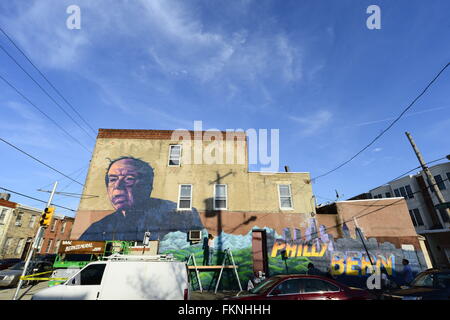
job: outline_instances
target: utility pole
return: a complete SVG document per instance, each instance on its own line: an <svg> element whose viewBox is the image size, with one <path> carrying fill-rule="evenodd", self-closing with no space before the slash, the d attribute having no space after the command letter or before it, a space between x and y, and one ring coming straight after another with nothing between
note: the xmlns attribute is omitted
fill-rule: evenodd
<svg viewBox="0 0 450 320"><path fill-rule="evenodd" d="M422 168L427 177L428 182L429 186L436 196L437 199L440 205L442 205L446 202L441 192L437 186L436 182L434 178L426 164L421 154L410 133L409 132L405 132L405 133L409 140L419 161ZM443 220L442 216L438 213L437 215L441 224L443 229L445 227L445 223ZM446 208L447 209L444 209L450 220L450 209Z"/></svg>
<svg viewBox="0 0 450 320"><path fill-rule="evenodd" d="M44 231L44 226L40 225L36 233L34 240L28 253L27 257L21 277L21 278L26 275L29 264L34 253L34 249L37 249L39 245L43 235ZM49 208L53 199L53 197L55 193L58 182L56 181L54 184L54 186L47 203L46 208ZM24 281L20 279L18 284L14 295L13 300L17 300L19 292L20 289Z"/></svg>

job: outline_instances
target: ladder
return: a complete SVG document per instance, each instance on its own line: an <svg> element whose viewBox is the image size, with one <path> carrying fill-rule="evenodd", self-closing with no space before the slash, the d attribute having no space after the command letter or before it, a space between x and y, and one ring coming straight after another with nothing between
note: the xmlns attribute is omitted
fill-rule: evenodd
<svg viewBox="0 0 450 320"><path fill-rule="evenodd" d="M187 263L189 270L195 270L198 283L200 287L200 291L203 292L203 291L199 274L199 270L215 270L220 269L219 275L217 281L214 293L216 294L221 280L224 269L233 269L241 292L243 290L239 278L237 270L238 266L236 266L232 253L230 249L225 249L224 253L225 255L221 266L197 266L195 259L194 254L190 255ZM192 259L194 265L190 267L189 263ZM229 265L226 264L228 258Z"/></svg>
<svg viewBox="0 0 450 320"><path fill-rule="evenodd" d="M196 276L200 289L200 292L203 292L202 286L200 278L199 273L196 262L194 254L191 254L188 259L187 264L189 267L189 263L191 259L193 260L194 268L195 268ZM189 271L189 268L188 269Z"/></svg>

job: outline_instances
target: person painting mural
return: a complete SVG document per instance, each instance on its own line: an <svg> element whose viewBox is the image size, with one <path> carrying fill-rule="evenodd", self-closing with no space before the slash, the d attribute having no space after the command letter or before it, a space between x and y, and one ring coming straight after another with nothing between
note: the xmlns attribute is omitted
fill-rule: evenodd
<svg viewBox="0 0 450 320"><path fill-rule="evenodd" d="M409 265L409 260L403 258L402 263L404 267L403 270L403 285L405 286L409 286L413 280L414 278L412 270L410 266Z"/></svg>
<svg viewBox="0 0 450 320"><path fill-rule="evenodd" d="M159 240L169 232L180 231L186 232L191 229L203 229L204 227L195 208L189 211L177 212L177 204L171 201L150 197L153 187L154 174L153 169L148 163L134 157L122 157L111 161L106 171L105 182L109 199L115 211L89 226L78 240L99 241L113 240L136 241L142 241L145 231L151 231L151 240Z"/></svg>
<svg viewBox="0 0 450 320"><path fill-rule="evenodd" d="M212 263L214 252L214 237L212 234L208 234L208 235L207 239L206 237L204 238L203 247L204 252L203 259L203 265L211 265Z"/></svg>

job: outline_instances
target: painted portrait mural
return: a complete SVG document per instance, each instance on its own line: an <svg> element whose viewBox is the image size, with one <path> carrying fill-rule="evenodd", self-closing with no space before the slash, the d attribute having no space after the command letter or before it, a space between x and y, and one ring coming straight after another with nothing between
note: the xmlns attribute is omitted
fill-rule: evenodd
<svg viewBox="0 0 450 320"><path fill-rule="evenodd" d="M154 182L160 189L164 181L155 181L154 168L151 163L134 156L120 156L105 163L102 156L101 164L94 168L96 186L105 191L100 204L85 206L90 209L81 212L79 222L81 226L78 240L97 241L115 240L132 241L143 241L145 231L149 231L151 240L159 240L159 254L173 254L178 260L187 261L192 254L195 258L200 266L204 257L202 243L193 243L188 240L188 231L201 229L203 238L215 230L208 230L204 224L206 214L195 209L178 211L176 202L155 197L153 190ZM314 218L299 220L295 227L286 227L285 220L279 220L280 214L273 213L274 221L285 229L279 229L279 235L273 227L276 223L251 224L243 233L221 231L214 239L216 249L212 264L222 264L223 249L231 249L237 266L242 287L246 288L249 280L253 278L252 229L265 229L267 236L268 263L270 275L307 272L307 266L310 262L323 273L350 285L364 287L366 278L372 273L371 260L379 267L383 266L391 277L395 278L402 269L401 262L406 253L389 242L379 242L375 239L368 239L366 244L371 256L369 260L360 239L351 238L346 225L343 225L343 238L334 238L329 231ZM224 272L224 279L219 288L224 289L236 289L236 282L232 273ZM215 272L202 272L200 276L204 288L214 287ZM424 268L423 256L421 252L415 250L412 254L418 258L412 263L413 271L418 272ZM224 214L224 221L231 218L234 213ZM107 208L103 203L111 204L112 208Z"/></svg>
<svg viewBox="0 0 450 320"><path fill-rule="evenodd" d="M148 163L137 158L124 156L111 161L105 173L105 186L109 200L115 211L98 221L92 224L84 231L78 240L100 241L109 240L142 241L145 232L150 231L151 240L160 240L168 233L177 231L194 229L201 230L203 226L196 208L181 213L177 212L177 203L170 201L151 197L153 187L154 173L152 166Z"/></svg>

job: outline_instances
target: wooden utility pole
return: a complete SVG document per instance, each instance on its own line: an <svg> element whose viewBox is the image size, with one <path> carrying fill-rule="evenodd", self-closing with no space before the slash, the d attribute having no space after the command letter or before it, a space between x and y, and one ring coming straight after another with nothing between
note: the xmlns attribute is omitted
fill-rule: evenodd
<svg viewBox="0 0 450 320"><path fill-rule="evenodd" d="M438 187L436 182L434 178L426 164L421 154L410 133L409 132L405 132L405 133L409 140L419 161L422 168L427 177L428 183L429 186L436 196L437 199L440 205L442 205L446 202L441 192ZM445 227L445 223L443 220L442 216L438 213L437 215L441 224L443 229ZM446 208L448 209L444 209L450 220L450 209Z"/></svg>

